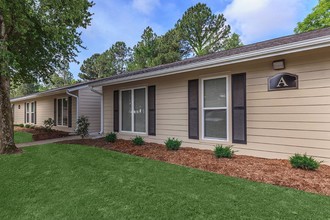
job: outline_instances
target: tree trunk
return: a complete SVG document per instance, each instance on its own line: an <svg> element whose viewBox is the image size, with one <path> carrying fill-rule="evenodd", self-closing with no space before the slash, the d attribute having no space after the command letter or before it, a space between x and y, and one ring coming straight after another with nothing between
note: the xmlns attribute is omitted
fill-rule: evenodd
<svg viewBox="0 0 330 220"><path fill-rule="evenodd" d="M9 78L1 73L0 74L0 128L0 154L7 154L20 152L20 148L19 150L15 145L14 140L13 118L10 100L10 82Z"/></svg>

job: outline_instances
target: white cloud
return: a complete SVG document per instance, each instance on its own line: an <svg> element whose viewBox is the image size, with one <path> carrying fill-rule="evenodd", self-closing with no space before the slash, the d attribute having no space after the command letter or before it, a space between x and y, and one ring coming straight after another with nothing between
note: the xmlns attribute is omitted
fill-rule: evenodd
<svg viewBox="0 0 330 220"><path fill-rule="evenodd" d="M241 34L242 39L245 44L285 35L292 34L297 23L311 11L310 6L311 8L310 2L303 0L233 0L225 9L223 13L227 20L227 21L231 26L233 31Z"/></svg>
<svg viewBox="0 0 330 220"><path fill-rule="evenodd" d="M150 14L156 7L160 5L160 0L133 0L133 4L132 2L133 8L134 8L141 12L145 14Z"/></svg>

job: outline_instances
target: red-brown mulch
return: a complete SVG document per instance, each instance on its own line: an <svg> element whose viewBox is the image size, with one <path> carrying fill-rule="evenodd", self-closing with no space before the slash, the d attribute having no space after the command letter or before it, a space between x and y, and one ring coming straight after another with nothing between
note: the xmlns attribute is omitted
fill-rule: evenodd
<svg viewBox="0 0 330 220"><path fill-rule="evenodd" d="M191 167L220 174L248 179L254 181L261 182L303 190L309 192L321 194L330 196L330 166L325 165L321 165L317 171L309 171L292 168L288 160L259 158L250 156L236 155L231 159L227 159L223 158L219 159L215 158L213 152L209 150L202 150L194 148L181 148L177 151L170 151L166 149L164 145L152 143L147 143L142 146L134 146L129 140L117 140L114 144L106 142L103 138L100 139L88 139L65 141L60 143L73 144L79 144L93 146L125 153L157 160L164 161L169 163Z"/></svg>
<svg viewBox="0 0 330 220"><path fill-rule="evenodd" d="M35 128L15 127L14 130L16 131L27 132L32 134L32 139L35 141L45 140L50 139L59 138L69 136L69 133L67 132L55 130L47 131L45 129L37 127Z"/></svg>

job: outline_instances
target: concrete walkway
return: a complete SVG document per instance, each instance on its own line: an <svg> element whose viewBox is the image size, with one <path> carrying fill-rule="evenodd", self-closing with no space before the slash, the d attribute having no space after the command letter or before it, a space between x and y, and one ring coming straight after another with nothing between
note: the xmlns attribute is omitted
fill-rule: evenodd
<svg viewBox="0 0 330 220"><path fill-rule="evenodd" d="M15 145L19 148L21 148L31 146L47 144L63 141L72 140L82 139L81 138L80 136L69 136L67 137L57 138L45 140L30 142L18 144Z"/></svg>

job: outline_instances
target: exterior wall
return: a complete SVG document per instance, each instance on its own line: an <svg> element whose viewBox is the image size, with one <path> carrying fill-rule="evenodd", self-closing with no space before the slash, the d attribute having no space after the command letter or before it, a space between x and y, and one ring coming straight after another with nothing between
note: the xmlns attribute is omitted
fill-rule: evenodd
<svg viewBox="0 0 330 220"><path fill-rule="evenodd" d="M100 95L93 92L88 88L83 89L79 90L79 98L80 96L79 105L79 113L80 115L84 115L88 117L90 123L89 132L94 133L94 132L98 132L100 131L101 119L101 97ZM99 88L95 88L96 91L102 92L102 88L100 86Z"/></svg>
<svg viewBox="0 0 330 220"><path fill-rule="evenodd" d="M105 133L113 131L113 90L152 85L156 85L156 136L145 136L146 141L161 143L168 137L176 137L184 141L183 146L187 146L213 150L214 145L219 144L231 145L231 123L232 119L231 112L231 89L230 74L246 72L247 76L247 145L234 144L234 148L241 154L271 158L287 158L295 153L306 153L330 164L330 47L311 51L269 58L232 65L195 71L117 85L103 87L104 99L104 127ZM228 75L228 119L229 141L215 141L203 140L201 136L199 140L188 139L188 80L199 78L201 83L203 78L219 76ZM268 78L280 72L287 72L299 75L299 89L295 90L277 91L268 92L267 83ZM286 69L279 71L272 70L272 60L285 59ZM119 133L120 138L130 138L136 135ZM202 117L200 108L200 134L202 134Z"/></svg>
<svg viewBox="0 0 330 220"><path fill-rule="evenodd" d="M49 118L55 119L54 118L54 99L57 98L61 98L68 97L68 95L64 93L56 95L43 97L27 100L23 102L15 102L11 104L14 104L14 124L24 124L24 103L27 102L31 102L36 101L37 121L36 125L39 126L43 126L43 122ZM76 127L76 100L73 96L72 101L72 128L68 128L67 126L54 126L53 128L57 130L60 130L69 132L73 132L75 127ZM20 105L20 109L18 109L19 104Z"/></svg>

